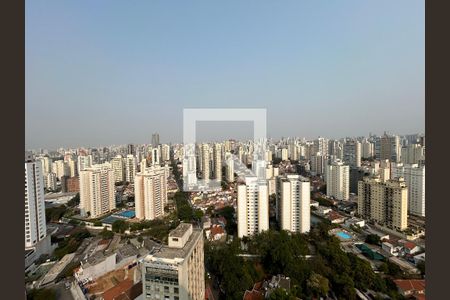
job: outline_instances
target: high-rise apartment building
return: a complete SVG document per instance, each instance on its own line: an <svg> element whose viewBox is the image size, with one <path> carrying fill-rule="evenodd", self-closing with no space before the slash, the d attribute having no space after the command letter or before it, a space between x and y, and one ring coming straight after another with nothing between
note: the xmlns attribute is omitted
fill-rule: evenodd
<svg viewBox="0 0 450 300"><path fill-rule="evenodd" d="M366 176L358 185L358 215L366 219L372 220L382 225L395 230L401 231L407 228L407 223L408 189L404 180L402 177L384 182L378 177L371 178Z"/></svg>
<svg viewBox="0 0 450 300"><path fill-rule="evenodd" d="M165 246L146 256L143 261L142 266L143 295L145 299L154 300L170 299L171 300L205 300L205 272L204 263L203 234L201 229L193 228L193 224L181 223L178 227L169 233L168 242L168 246Z"/></svg>
<svg viewBox="0 0 450 300"><path fill-rule="evenodd" d="M238 185L237 190L237 210L238 236L241 238L245 236L249 236L269 229L269 205L267 181L258 179L257 177L245 177L245 184Z"/></svg>
<svg viewBox="0 0 450 300"><path fill-rule="evenodd" d="M209 181L211 175L210 166L210 148L208 144L205 143L201 145L201 167L202 177L205 181L205 182Z"/></svg>
<svg viewBox="0 0 450 300"><path fill-rule="evenodd" d="M153 166L136 174L134 183L135 197L135 203L136 217L139 219L153 220L162 217L164 214L164 208L167 203L167 167Z"/></svg>
<svg viewBox="0 0 450 300"><path fill-rule="evenodd" d="M350 140L345 143L344 144L343 151L344 157L343 161L351 167L360 167L361 165L361 143L358 141L354 140Z"/></svg>
<svg viewBox="0 0 450 300"><path fill-rule="evenodd" d="M312 175L320 175L324 174L325 166L325 162L326 160L324 156L319 152L314 154L311 157L310 169Z"/></svg>
<svg viewBox="0 0 450 300"><path fill-rule="evenodd" d="M52 172L52 162L53 162L51 158L47 156L42 156L37 158L36 157L36 161L40 161L42 166L42 171L44 176L47 174Z"/></svg>
<svg viewBox="0 0 450 300"><path fill-rule="evenodd" d="M339 200L349 200L349 166L338 160L327 165L326 174L326 184L327 196L332 197Z"/></svg>
<svg viewBox="0 0 450 300"><path fill-rule="evenodd" d="M161 158L159 147L154 147L156 148L152 148L151 153L151 157L153 167L154 166L160 165L160 156Z"/></svg>
<svg viewBox="0 0 450 300"><path fill-rule="evenodd" d="M45 188L49 190L56 191L57 187L57 178L56 174L51 172L52 173L47 173L44 178L45 186Z"/></svg>
<svg viewBox="0 0 450 300"><path fill-rule="evenodd" d="M386 133L381 137L380 142L380 156L379 158L383 160L386 159L390 160L392 162L400 162L401 148L399 136L391 135L390 135Z"/></svg>
<svg viewBox="0 0 450 300"><path fill-rule="evenodd" d="M313 141L313 153L317 153L318 152L322 153L323 156L326 157L328 156L328 139L321 137L320 137Z"/></svg>
<svg viewBox="0 0 450 300"><path fill-rule="evenodd" d="M109 163L92 165L91 167L87 168L80 172L80 211L82 216L90 216L90 218L96 218L116 208L115 199L114 171Z"/></svg>
<svg viewBox="0 0 450 300"><path fill-rule="evenodd" d="M411 144L409 145L401 148L401 161L405 164L417 164L421 163L422 164L425 160L425 151L424 147L419 144Z"/></svg>
<svg viewBox="0 0 450 300"><path fill-rule="evenodd" d="M154 148L158 147L158 146L160 143L159 138L159 134L157 133L153 133L152 136L152 147Z"/></svg>
<svg viewBox="0 0 450 300"><path fill-rule="evenodd" d="M45 238L47 234L46 233L45 205L44 198L44 180L41 162L29 159L25 161L25 248L33 247L37 243Z"/></svg>
<svg viewBox="0 0 450 300"><path fill-rule="evenodd" d="M222 181L222 144L218 143L217 143L215 144L214 145L214 176L217 181Z"/></svg>
<svg viewBox="0 0 450 300"><path fill-rule="evenodd" d="M403 177L405 181L406 185L408 189L408 213L415 215L425 217L425 165L411 164L403 164L399 163L391 165L391 177L394 178Z"/></svg>
<svg viewBox="0 0 450 300"><path fill-rule="evenodd" d="M125 181L125 162L122 156L120 155L116 155L111 161L111 166L114 172L115 183L116 182L121 182Z"/></svg>
<svg viewBox="0 0 450 300"><path fill-rule="evenodd" d="M136 174L136 170L137 164L136 159L134 155L129 154L129 155L126 156L125 161L125 179L126 181L131 183L134 182L134 178Z"/></svg>
<svg viewBox="0 0 450 300"><path fill-rule="evenodd" d="M55 173L59 181L61 178L63 176L70 176L70 169L67 163L63 160L57 160L52 163L52 172Z"/></svg>
<svg viewBox="0 0 450 300"><path fill-rule="evenodd" d="M93 165L92 155L81 155L77 157L78 163L78 172L80 172L84 170L86 168L91 167L92 163Z"/></svg>
<svg viewBox="0 0 450 300"><path fill-rule="evenodd" d="M376 155L375 154L374 144L368 141L369 140L364 140L361 144L361 154L362 158L371 158Z"/></svg>
<svg viewBox="0 0 450 300"><path fill-rule="evenodd" d="M310 180L299 175L290 174L283 177L280 181L280 202L278 206L280 210L279 214L279 218L281 229L293 232L297 232L304 233L310 231L310 196L311 192L310 187Z"/></svg>
<svg viewBox="0 0 450 300"><path fill-rule="evenodd" d="M227 152L225 155L226 167L226 178L227 182L234 182L235 179L234 174L234 161L231 153Z"/></svg>
<svg viewBox="0 0 450 300"><path fill-rule="evenodd" d="M171 161L170 160L170 146L166 144L163 144L161 147L161 158L163 162Z"/></svg>

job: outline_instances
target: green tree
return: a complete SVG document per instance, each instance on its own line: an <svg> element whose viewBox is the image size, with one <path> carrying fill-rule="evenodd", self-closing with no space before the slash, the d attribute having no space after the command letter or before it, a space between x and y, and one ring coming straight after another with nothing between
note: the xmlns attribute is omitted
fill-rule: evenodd
<svg viewBox="0 0 450 300"><path fill-rule="evenodd" d="M99 237L100 236L104 239L112 239L114 237L114 233L106 228L105 226L102 231L99 233Z"/></svg>
<svg viewBox="0 0 450 300"><path fill-rule="evenodd" d="M32 300L56 300L56 292L52 289L47 288L45 289L34 289L30 291L27 295L27 299Z"/></svg>
<svg viewBox="0 0 450 300"><path fill-rule="evenodd" d="M124 233L129 227L128 223L124 220L117 220L113 222L112 227L112 231L118 233Z"/></svg>
<svg viewBox="0 0 450 300"><path fill-rule="evenodd" d="M380 237L378 235L374 234L370 234L368 235L367 236L365 242L369 244L378 245L380 245Z"/></svg>
<svg viewBox="0 0 450 300"><path fill-rule="evenodd" d="M328 279L319 274L312 272L312 273L307 281L307 286L312 293L315 297L326 297L329 291L329 283Z"/></svg>
<svg viewBox="0 0 450 300"><path fill-rule="evenodd" d="M290 294L284 289L280 288L276 288L270 293L269 300L295 300L296 298Z"/></svg>

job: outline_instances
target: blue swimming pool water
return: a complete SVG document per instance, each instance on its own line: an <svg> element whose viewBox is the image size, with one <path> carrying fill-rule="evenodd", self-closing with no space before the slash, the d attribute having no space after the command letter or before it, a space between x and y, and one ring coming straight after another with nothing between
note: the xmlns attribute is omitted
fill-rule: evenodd
<svg viewBox="0 0 450 300"><path fill-rule="evenodd" d="M337 232L336 235L337 235L341 238L346 239L350 239L351 237L350 235L344 232Z"/></svg>
<svg viewBox="0 0 450 300"><path fill-rule="evenodd" d="M135 211L131 210L126 210L128 211L125 211L115 214L126 218L134 218L135 216Z"/></svg>

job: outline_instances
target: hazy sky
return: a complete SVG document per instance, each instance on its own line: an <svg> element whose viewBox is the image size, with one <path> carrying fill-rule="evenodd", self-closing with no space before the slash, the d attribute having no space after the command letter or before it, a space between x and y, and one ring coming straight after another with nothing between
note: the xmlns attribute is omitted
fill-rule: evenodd
<svg viewBox="0 0 450 300"><path fill-rule="evenodd" d="M130 143L150 143L152 132L159 132L161 142L180 142L182 138L182 108L267 108L268 133L270 137L291 136L316 137L320 135L332 138L388 131L401 134L423 132L425 127L424 72L424 1L407 0L365 1L356 0L312 1L73 1L26 1L26 148L53 148L59 146L89 146ZM198 126L206 136L230 135L251 132L251 124L240 130L240 126Z"/></svg>

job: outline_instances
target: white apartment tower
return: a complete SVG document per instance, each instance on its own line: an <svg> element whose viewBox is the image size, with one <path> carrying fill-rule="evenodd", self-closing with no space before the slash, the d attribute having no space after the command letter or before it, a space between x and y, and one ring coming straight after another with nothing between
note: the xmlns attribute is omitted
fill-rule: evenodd
<svg viewBox="0 0 450 300"><path fill-rule="evenodd" d="M181 223L178 227L169 233L168 242L168 246L164 246L144 258L142 264L142 272L143 294L144 299L155 300L169 299L172 300L205 300L205 273L204 262L203 233L201 229L193 228L193 224Z"/></svg>
<svg viewBox="0 0 450 300"><path fill-rule="evenodd" d="M91 167L92 163L92 155L80 155L82 156L78 156L77 161L78 159L78 172L80 172L84 170L86 168Z"/></svg>
<svg viewBox="0 0 450 300"><path fill-rule="evenodd" d="M220 182L221 180L222 182L222 144L218 143L217 142L214 146L214 169L215 179Z"/></svg>
<svg viewBox="0 0 450 300"><path fill-rule="evenodd" d="M349 166L338 160L331 163L327 166L326 182L327 196L335 198L339 200L349 200Z"/></svg>
<svg viewBox="0 0 450 300"><path fill-rule="evenodd" d="M164 208L167 203L167 171L165 167L156 166L148 168L141 172L136 174L134 184L136 217L139 219L153 220L162 217L164 214Z"/></svg>
<svg viewBox="0 0 450 300"><path fill-rule="evenodd" d="M134 182L134 178L136 174L136 168L137 164L135 156L131 154L128 154L125 159L125 179L126 181L131 183Z"/></svg>
<svg viewBox="0 0 450 300"><path fill-rule="evenodd" d="M234 174L234 161L231 153L227 152L225 155L226 165L226 178L227 182L233 182L235 181Z"/></svg>
<svg viewBox="0 0 450 300"><path fill-rule="evenodd" d="M44 178L45 186L48 189L54 191L57 189L57 177L55 173L47 173Z"/></svg>
<svg viewBox="0 0 450 300"><path fill-rule="evenodd" d="M44 181L41 162L39 161L26 160L25 165L25 248L33 247L37 243L46 237L45 203L44 200Z"/></svg>
<svg viewBox="0 0 450 300"><path fill-rule="evenodd" d="M84 216L90 215L90 218L96 218L116 208L115 201L114 171L109 163L104 163L106 164L92 165L91 167L87 168L80 172L80 207L81 215Z"/></svg>
<svg viewBox="0 0 450 300"><path fill-rule="evenodd" d="M112 159L111 162L111 166L114 172L115 183L116 182L123 182L125 179L125 162L122 156L120 155L118 155Z"/></svg>
<svg viewBox="0 0 450 300"><path fill-rule="evenodd" d="M245 177L245 184L238 185L237 192L238 195L237 200L237 209L238 237L241 238L245 236L249 236L269 229L269 205L267 181L258 179L257 177Z"/></svg>
<svg viewBox="0 0 450 300"><path fill-rule="evenodd" d="M299 175L289 174L280 180L280 189L279 218L282 231L285 230L292 232L298 232L302 233L309 232L310 228L310 180Z"/></svg>
<svg viewBox="0 0 450 300"><path fill-rule="evenodd" d="M209 181L211 175L210 168L210 148L208 144L205 143L201 145L201 165L202 177L205 181L205 182Z"/></svg>
<svg viewBox="0 0 450 300"><path fill-rule="evenodd" d="M406 185L408 189L408 213L415 215L425 217L425 166L416 164L406 165L400 164L393 164L391 167L391 177L394 178L403 177L405 181Z"/></svg>
<svg viewBox="0 0 450 300"><path fill-rule="evenodd" d="M424 161L425 159L425 151L424 147L419 144L411 144L401 149L401 161L405 164L418 164Z"/></svg>
<svg viewBox="0 0 450 300"><path fill-rule="evenodd" d="M343 154L344 152L344 162L348 164L351 167L361 167L361 144L360 142L355 140L350 140L352 141L347 141L344 145Z"/></svg>

